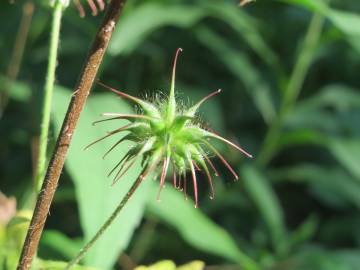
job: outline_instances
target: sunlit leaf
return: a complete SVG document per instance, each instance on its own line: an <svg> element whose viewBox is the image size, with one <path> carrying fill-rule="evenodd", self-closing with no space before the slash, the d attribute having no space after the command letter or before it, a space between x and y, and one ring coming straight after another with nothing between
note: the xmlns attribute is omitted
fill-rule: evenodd
<svg viewBox="0 0 360 270"><path fill-rule="evenodd" d="M188 263L184 265L177 267L177 270L203 270L205 266L205 263L201 261L194 261L189 263Z"/></svg>
<svg viewBox="0 0 360 270"><path fill-rule="evenodd" d="M176 270L176 266L175 263L169 260L165 260L156 263L149 266L140 266L135 268L134 270Z"/></svg>
<svg viewBox="0 0 360 270"><path fill-rule="evenodd" d="M166 26L173 26L181 28L188 28L193 26L201 20L207 17L215 18L224 22L242 37L256 53L270 65L277 65L277 60L275 55L271 49L266 43L255 26L255 21L248 15L237 8L230 4L205 1L194 5L172 5L160 4L156 2L148 2L133 9L129 13L125 13L120 22L109 46L109 52L114 55L130 53L133 50L152 33Z"/></svg>
<svg viewBox="0 0 360 270"><path fill-rule="evenodd" d="M114 34L108 50L112 55L128 53L139 45L149 34L162 27L172 25L179 27L188 27L192 25L204 16L204 11L196 7L173 5L162 5L154 2L150 2L142 5L123 16L120 21L119 26Z"/></svg>
<svg viewBox="0 0 360 270"><path fill-rule="evenodd" d="M256 263L241 250L227 232L204 215L199 209L195 209L193 202L186 201L181 193L169 187L170 188L164 190L161 196L161 201L159 204L155 199L150 199L149 204L149 210L157 217L174 227L189 244L199 249L222 257L239 264L246 270L254 270L259 269ZM154 185L153 195L158 188Z"/></svg>

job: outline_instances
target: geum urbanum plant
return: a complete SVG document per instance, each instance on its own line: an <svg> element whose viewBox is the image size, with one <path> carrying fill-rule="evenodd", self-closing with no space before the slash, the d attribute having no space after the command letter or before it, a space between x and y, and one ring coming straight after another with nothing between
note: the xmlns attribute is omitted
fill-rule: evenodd
<svg viewBox="0 0 360 270"><path fill-rule="evenodd" d="M157 178L160 174L160 186L157 198L160 199L160 193L164 186L169 167L172 167L174 187L184 191L186 197L186 172L190 170L194 189L195 207L198 207L198 200L197 181L195 169L204 171L208 179L211 190L210 198L214 198L214 190L208 165L218 174L210 159L210 155L216 154L237 180L238 176L226 160L208 140L215 139L225 142L250 158L253 157L240 147L226 139L204 127L198 119L196 114L201 104L211 97L221 92L220 89L210 94L188 109L176 102L175 95L175 77L177 58L181 50L179 47L176 52L172 70L172 75L170 93L167 99L156 98L151 102L134 97L100 83L99 84L120 96L133 102L137 105L139 114L106 113L102 115L110 117L94 122L94 124L106 121L121 119L127 119L129 123L112 131L88 145L85 149L104 139L119 133L126 132L104 155L104 157L124 141L132 141L134 145L115 166L110 172L109 176L116 172L113 181L114 185L133 165L142 156L142 169L141 173L110 216L100 228L94 236L67 265L65 270L70 269L77 264L112 223L145 178L153 173Z"/></svg>
<svg viewBox="0 0 360 270"><path fill-rule="evenodd" d="M105 153L104 157L123 141L128 140L135 144L116 165L108 175L115 173L113 184L117 182L132 166L141 156L143 169L139 177L143 179L150 174L160 175L160 186L157 198L160 199L160 193L164 186L169 167L172 167L173 187L183 190L186 197L186 172L190 170L194 189L195 207L198 207L198 196L196 170L203 170L207 177L211 191L210 199L214 197L214 191L211 175L208 168L208 164L218 176L217 171L210 159L210 155L216 155L238 180L238 176L223 156L208 140L212 139L221 140L251 158L251 154L232 142L211 131L202 124L196 114L200 106L211 97L220 93L221 89L211 93L189 108L185 108L182 104L177 103L175 96L175 78L177 58L182 49L178 48L176 52L173 65L170 93L167 99L159 99L155 98L153 102L148 102L112 88L101 83L100 84L118 95L135 103L139 108L139 114L106 113L102 115L111 117L94 122L94 124L106 121L120 119L125 119L131 122L112 131L88 145L85 149L106 138L122 132L129 133L121 138Z"/></svg>

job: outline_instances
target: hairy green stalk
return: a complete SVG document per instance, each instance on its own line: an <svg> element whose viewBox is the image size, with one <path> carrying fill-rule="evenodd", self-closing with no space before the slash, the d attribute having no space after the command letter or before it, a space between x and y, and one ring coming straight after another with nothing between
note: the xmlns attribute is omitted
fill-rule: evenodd
<svg viewBox="0 0 360 270"><path fill-rule="evenodd" d="M113 222L134 193L141 183L144 178L141 175L134 183L111 215L105 222L97 232L93 238L81 249L77 256L70 261L64 270L68 270L75 266L85 255L96 242L105 232Z"/></svg>
<svg viewBox="0 0 360 270"><path fill-rule="evenodd" d="M55 75L57 60L57 55L59 44L59 39L63 6L61 1L56 1L53 8L53 16L51 26L51 34L49 47L48 62L46 80L44 88L44 97L42 109L41 131L40 132L39 148L35 180L35 188L37 193L41 188L42 182L46 166L46 157L48 141L48 134L49 130L51 109L53 92L55 80Z"/></svg>
<svg viewBox="0 0 360 270"><path fill-rule="evenodd" d="M300 52L296 63L291 75L287 86L283 94L282 102L277 116L271 126L266 136L261 150L258 156L257 162L261 165L264 166L270 161L276 150L283 125L285 117L287 114L293 107L299 95L306 77L309 68L312 63L315 51L320 38L324 22L324 17L320 14L314 14L309 26Z"/></svg>

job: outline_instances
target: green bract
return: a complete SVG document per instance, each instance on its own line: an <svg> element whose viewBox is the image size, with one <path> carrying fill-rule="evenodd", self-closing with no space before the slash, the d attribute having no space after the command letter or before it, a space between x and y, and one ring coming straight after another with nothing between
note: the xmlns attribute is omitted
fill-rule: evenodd
<svg viewBox="0 0 360 270"><path fill-rule="evenodd" d="M110 120L121 119L129 120L128 124L112 131L90 144L87 148L96 143L108 137L121 132L128 132L125 136L119 139L105 154L105 156L123 141L128 140L134 142L135 146L119 161L109 174L115 173L114 179L114 183L122 177L132 166L138 158L142 157L143 171L139 177L143 179L152 172L156 172L160 174L160 188L158 194L159 200L161 190L164 187L165 179L170 166L172 168L173 180L173 184L175 188L183 189L186 195L186 172L190 171L194 189L195 207L198 205L197 182L196 174L195 170L204 171L208 179L211 190L211 197L215 196L211 176L208 165L214 170L216 176L218 174L208 155L212 153L218 157L238 180L237 175L225 159L209 142L210 138L220 140L226 143L240 151L248 157L253 157L241 148L228 140L202 127L196 119L196 113L201 104L211 97L221 92L220 89L210 94L188 109L184 109L177 106L175 95L175 75L177 58L181 49L179 48L176 53L173 66L171 85L169 97L165 102L157 102L151 103L129 95L119 91L100 83L100 84L123 98L130 100L136 104L141 108L141 114L104 113L103 115L111 117L95 122L96 123Z"/></svg>

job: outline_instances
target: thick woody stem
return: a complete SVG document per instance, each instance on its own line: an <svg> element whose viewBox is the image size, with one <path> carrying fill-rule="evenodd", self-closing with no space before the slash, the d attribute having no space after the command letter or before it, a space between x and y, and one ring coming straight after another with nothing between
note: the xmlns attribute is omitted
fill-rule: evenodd
<svg viewBox="0 0 360 270"><path fill-rule="evenodd" d="M52 157L48 166L41 190L37 200L33 216L30 224L22 251L17 269L20 270L26 270L30 268L32 261L37 249L38 245L51 204L65 160L68 149L77 123L91 88L115 27L126 0L112 0L109 6L104 19L97 33L94 41L86 60L78 82L68 108Z"/></svg>

